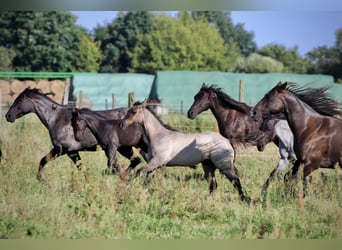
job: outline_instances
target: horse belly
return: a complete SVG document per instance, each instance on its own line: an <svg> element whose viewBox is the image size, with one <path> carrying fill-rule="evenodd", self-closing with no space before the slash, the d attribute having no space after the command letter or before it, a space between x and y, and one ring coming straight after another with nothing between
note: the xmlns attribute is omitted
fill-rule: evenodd
<svg viewBox="0 0 342 250"><path fill-rule="evenodd" d="M195 148L186 148L184 149L173 156L171 160L165 165L169 166L193 166L203 161L205 158L202 152L199 150Z"/></svg>

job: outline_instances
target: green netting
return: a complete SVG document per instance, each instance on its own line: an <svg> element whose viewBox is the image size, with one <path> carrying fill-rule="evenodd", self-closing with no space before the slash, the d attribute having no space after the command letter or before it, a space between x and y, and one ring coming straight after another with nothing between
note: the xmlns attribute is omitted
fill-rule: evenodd
<svg viewBox="0 0 342 250"><path fill-rule="evenodd" d="M239 83L242 79L244 83L244 90L243 101L250 105L255 105L257 101L261 99L267 91L268 91L279 82L291 81L302 85L307 84L313 87L331 85L330 93L339 100L342 100L342 85L334 84L332 76L324 75L294 74L273 73L265 74L226 73L224 72L206 72L184 71L164 71L156 73L150 94L150 97L157 97L163 100L166 107L179 110L179 106L186 110L189 108L193 101L193 97L199 90L203 82L210 85L214 84L222 88L224 92L231 96L234 99L239 100Z"/></svg>
<svg viewBox="0 0 342 250"><path fill-rule="evenodd" d="M146 98L160 98L169 110L187 110L193 102L193 97L199 90L203 82L210 85L214 84L221 88L234 99L239 100L239 82L243 79L244 87L243 101L250 105L255 105L264 95L268 91L279 82L291 81L303 85L307 85L312 87L327 86L331 86L329 91L337 100L342 101L342 85L333 83L333 76L323 75L295 74L272 73L268 74L255 74L215 72L177 71L160 71L154 75L129 73L113 74L79 73L73 74L73 95L76 97L81 89L84 96L90 99L92 104L91 109L106 109L106 99L108 104L107 108L111 108L112 94L115 94L116 104L117 107L126 107L128 104L128 93L134 92L136 101L142 101Z"/></svg>
<svg viewBox="0 0 342 250"><path fill-rule="evenodd" d="M132 92L134 93L135 100L143 100L148 97L154 77L153 75L143 74L124 73L112 74L81 73L73 75L73 96L76 97L81 90L84 97L89 98L91 102L91 108L95 110L102 110L106 108L106 100L108 104L108 108L112 108L112 94L114 94L115 98L116 107L128 107L128 94Z"/></svg>

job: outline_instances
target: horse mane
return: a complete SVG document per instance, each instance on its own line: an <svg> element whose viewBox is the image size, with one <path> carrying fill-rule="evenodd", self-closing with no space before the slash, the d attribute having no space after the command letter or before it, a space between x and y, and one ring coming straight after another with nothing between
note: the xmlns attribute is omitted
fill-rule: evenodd
<svg viewBox="0 0 342 250"><path fill-rule="evenodd" d="M151 107L146 105L145 107L159 122L163 127L169 130L176 131L178 132L178 130L169 125L164 123L155 113L151 108ZM144 103L142 102L137 101L132 105L141 105Z"/></svg>
<svg viewBox="0 0 342 250"><path fill-rule="evenodd" d="M201 92L202 90L206 92L212 91L215 92L219 99L219 100L224 107L227 108L232 108L242 113L249 114L250 112L250 107L246 104L242 102L237 101L233 99L227 94L224 92L223 92L222 88L221 88L216 85L210 85L210 86L203 83L203 84L201 88Z"/></svg>
<svg viewBox="0 0 342 250"><path fill-rule="evenodd" d="M325 116L329 116L333 117L338 118L338 116L342 116L342 111L340 103L334 99L326 92L330 87L328 86L317 88L307 88L307 85L299 86L295 83L291 82L286 82L287 86L286 87L287 90L292 93L296 96L302 101L309 105L313 109L320 114Z"/></svg>

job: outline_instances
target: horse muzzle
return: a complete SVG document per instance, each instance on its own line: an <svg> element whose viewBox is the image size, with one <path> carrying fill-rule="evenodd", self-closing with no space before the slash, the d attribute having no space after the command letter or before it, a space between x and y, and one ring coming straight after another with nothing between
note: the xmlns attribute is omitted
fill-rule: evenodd
<svg viewBox="0 0 342 250"><path fill-rule="evenodd" d="M197 116L196 115L195 112L190 109L187 114L188 118L193 119Z"/></svg>
<svg viewBox="0 0 342 250"><path fill-rule="evenodd" d="M7 123L8 122L14 123L13 122L15 121L15 117L8 112L7 112L5 116L6 116Z"/></svg>

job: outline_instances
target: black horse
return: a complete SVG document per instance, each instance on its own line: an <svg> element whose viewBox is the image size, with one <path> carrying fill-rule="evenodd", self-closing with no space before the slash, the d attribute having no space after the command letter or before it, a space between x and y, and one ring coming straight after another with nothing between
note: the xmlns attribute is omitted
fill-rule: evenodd
<svg viewBox="0 0 342 250"><path fill-rule="evenodd" d="M120 128L121 119L103 119L103 117L96 112L89 109L78 109L74 108L72 112L72 126L73 126L76 139L81 141L88 128L96 138L98 143L105 152L108 159L107 165L109 170L111 168L120 174L120 170L116 168L117 164L116 153L118 149L126 148L125 152L130 153L126 157L132 156L131 163L125 172L128 173L136 167L141 162L139 157L134 157L134 153L131 146L135 146L143 151L141 153L146 160L145 154L146 154L148 150L147 139L145 135L143 127L139 124L136 123L129 126L125 131Z"/></svg>
<svg viewBox="0 0 342 250"><path fill-rule="evenodd" d="M29 113L35 113L48 130L53 147L40 161L37 176L38 181L42 181L42 171L47 162L53 160L62 155L67 154L71 160L75 163L78 169L81 169L82 163L78 151L96 151L96 146L98 145L98 141L88 128L80 140L76 140L71 122L72 116L72 108L68 106L58 104L48 97L47 94L43 94L39 89L33 89L27 88L16 98L6 114L6 118L8 122L13 122L17 119ZM96 111L99 116L108 119L119 119L124 117L127 112L128 108L118 108L118 109L103 111ZM130 152L132 151L126 148L120 148L118 151L129 159L131 158Z"/></svg>

